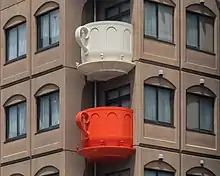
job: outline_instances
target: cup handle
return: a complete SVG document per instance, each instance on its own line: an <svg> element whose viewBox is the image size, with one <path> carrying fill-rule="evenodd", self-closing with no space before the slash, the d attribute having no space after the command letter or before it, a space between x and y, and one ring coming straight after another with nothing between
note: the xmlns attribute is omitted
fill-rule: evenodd
<svg viewBox="0 0 220 176"><path fill-rule="evenodd" d="M84 26L81 26L77 28L75 32L75 36L76 40L80 47L84 50L86 56L87 54L88 56L89 51L88 53L88 48L83 41L83 37L85 40L88 40L90 32L89 28L88 28ZM82 35L83 34L85 35Z"/></svg>
<svg viewBox="0 0 220 176"><path fill-rule="evenodd" d="M89 132L87 130L89 123L89 117L87 112L83 111L82 111L78 113L76 117L76 123L77 125L81 130L84 135L85 138L88 139L89 139Z"/></svg>

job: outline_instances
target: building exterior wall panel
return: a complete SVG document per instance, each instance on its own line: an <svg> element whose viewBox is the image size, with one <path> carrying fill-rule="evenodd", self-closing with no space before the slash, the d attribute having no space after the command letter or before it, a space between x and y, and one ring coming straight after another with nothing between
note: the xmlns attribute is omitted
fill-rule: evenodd
<svg viewBox="0 0 220 176"><path fill-rule="evenodd" d="M3 125L1 129L1 152L2 150L1 157L1 162L3 163L8 162L19 159L25 158L30 156L31 152L31 147L30 143L31 139L31 124L33 120L32 121L31 114L31 108L30 85L30 81L27 81L1 90L1 124L6 124L7 119L6 112L6 108L12 105L14 105L18 103L26 102L26 125L27 123L26 132L26 137L19 139L10 141L9 142L6 138L6 125ZM22 96L23 98L20 97Z"/></svg>

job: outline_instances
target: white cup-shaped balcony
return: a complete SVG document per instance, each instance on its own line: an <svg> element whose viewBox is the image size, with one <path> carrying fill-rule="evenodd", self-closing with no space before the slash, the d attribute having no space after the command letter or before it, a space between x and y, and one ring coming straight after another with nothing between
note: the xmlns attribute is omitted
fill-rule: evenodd
<svg viewBox="0 0 220 176"><path fill-rule="evenodd" d="M112 78L127 74L136 65L132 61L132 25L124 22L114 21L99 21L95 22L89 23L83 26L78 27L75 32L76 41L80 45L81 49L81 63L77 63L78 70L88 77L89 80L105 81Z"/></svg>

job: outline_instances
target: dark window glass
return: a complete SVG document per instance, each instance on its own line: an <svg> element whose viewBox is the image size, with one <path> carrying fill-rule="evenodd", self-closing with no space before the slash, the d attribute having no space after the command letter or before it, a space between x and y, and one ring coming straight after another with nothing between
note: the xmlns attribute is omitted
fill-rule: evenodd
<svg viewBox="0 0 220 176"><path fill-rule="evenodd" d="M174 176L175 174L171 172L162 171L156 170L145 170L144 176Z"/></svg>
<svg viewBox="0 0 220 176"><path fill-rule="evenodd" d="M41 130L47 129L52 127L60 125L59 124L59 120L60 112L59 107L60 109L59 98L59 91L51 93L39 97L37 98L38 108L38 128L39 132Z"/></svg>
<svg viewBox="0 0 220 176"><path fill-rule="evenodd" d="M39 15L41 16L37 17L38 25L38 49L44 48L57 43L59 42L60 27L59 22L59 9L52 11L43 15Z"/></svg>
<svg viewBox="0 0 220 176"><path fill-rule="evenodd" d="M126 170L119 171L111 173L105 174L107 176L130 176L130 169L126 169Z"/></svg>
<svg viewBox="0 0 220 176"><path fill-rule="evenodd" d="M27 135L26 134L26 103L24 102L25 103L21 103L7 107L6 108L6 140L19 137Z"/></svg>
<svg viewBox="0 0 220 176"><path fill-rule="evenodd" d="M26 56L26 23L22 23L24 24L21 24L6 30L6 62L17 59L18 58L22 58Z"/></svg>
<svg viewBox="0 0 220 176"><path fill-rule="evenodd" d="M121 21L125 22L130 23L130 1L125 1L121 3L120 3L106 9L106 20L112 20Z"/></svg>
<svg viewBox="0 0 220 176"><path fill-rule="evenodd" d="M147 36L161 40L171 42L173 42L173 7L168 6L166 5L160 4L153 2L145 1L145 5L144 24L144 34Z"/></svg>
<svg viewBox="0 0 220 176"><path fill-rule="evenodd" d="M116 89L110 90L106 92L106 105L109 106L117 106L122 107L129 108L131 107L130 100L130 85L127 85Z"/></svg>
<svg viewBox="0 0 220 176"><path fill-rule="evenodd" d="M45 176L59 176L59 173L51 173L53 174L42 175Z"/></svg>
<svg viewBox="0 0 220 176"><path fill-rule="evenodd" d="M196 14L198 13L187 12L186 21L186 25L187 41L187 45L188 47L197 49L210 52L214 52L214 19L211 17L209 17L204 15Z"/></svg>
<svg viewBox="0 0 220 176"><path fill-rule="evenodd" d="M203 96L195 94L187 93L187 129L191 130L209 132L213 132L214 130L213 124L214 118L214 98L210 97Z"/></svg>
<svg viewBox="0 0 220 176"><path fill-rule="evenodd" d="M174 91L171 89L155 86L149 85L145 85L144 90L144 111L145 119L144 117L145 122L149 122L161 124L173 124L173 107Z"/></svg>

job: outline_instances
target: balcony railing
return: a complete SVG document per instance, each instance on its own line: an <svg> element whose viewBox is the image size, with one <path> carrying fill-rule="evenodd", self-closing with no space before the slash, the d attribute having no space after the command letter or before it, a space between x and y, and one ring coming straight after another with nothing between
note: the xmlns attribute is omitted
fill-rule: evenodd
<svg viewBox="0 0 220 176"><path fill-rule="evenodd" d="M128 158L135 150L133 147L133 111L129 109L125 108L117 107L98 107L96 108L92 108L79 112L76 117L76 122L81 131L82 135L82 149L78 149L78 153L83 156L92 161L98 162L102 162Z"/></svg>
<svg viewBox="0 0 220 176"><path fill-rule="evenodd" d="M83 74L87 75L90 80L101 80L101 81L110 79L119 76L126 74L136 65L132 61L133 56L132 49L132 25L124 22L114 21L100 21L96 22L89 23L83 26L78 27L75 33L76 40L81 48L81 63L77 63L77 67Z"/></svg>

